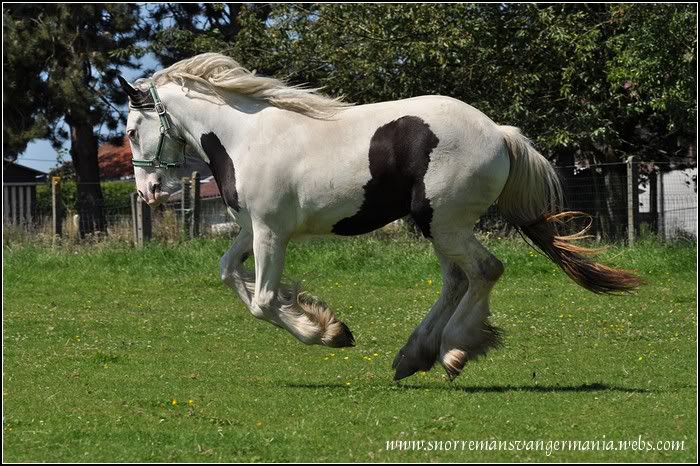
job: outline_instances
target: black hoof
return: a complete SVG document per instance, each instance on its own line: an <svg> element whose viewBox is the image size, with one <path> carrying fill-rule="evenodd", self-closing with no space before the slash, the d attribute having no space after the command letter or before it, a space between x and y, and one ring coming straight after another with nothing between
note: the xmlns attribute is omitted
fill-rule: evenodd
<svg viewBox="0 0 700 466"><path fill-rule="evenodd" d="M354 347L356 343L353 335L351 331L347 325L341 322L340 323L341 330L326 346L335 348Z"/></svg>
<svg viewBox="0 0 700 466"><path fill-rule="evenodd" d="M392 364L392 369L396 369L404 356L403 349L402 349L398 351Z"/></svg>
<svg viewBox="0 0 700 466"><path fill-rule="evenodd" d="M406 378L414 374L420 370L418 366L414 365L409 359L401 355L402 357L396 364L396 369L394 377L394 381L398 381L402 379Z"/></svg>
<svg viewBox="0 0 700 466"><path fill-rule="evenodd" d="M410 341L399 350L392 364L392 368L396 370L395 381L409 376L419 371L430 371L434 365L438 356L438 352L424 345L417 345L416 342L409 340Z"/></svg>

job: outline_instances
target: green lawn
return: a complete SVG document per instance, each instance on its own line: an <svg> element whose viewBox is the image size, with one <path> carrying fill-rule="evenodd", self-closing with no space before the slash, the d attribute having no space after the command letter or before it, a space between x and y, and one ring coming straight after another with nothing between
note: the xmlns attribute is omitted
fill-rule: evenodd
<svg viewBox="0 0 700 466"><path fill-rule="evenodd" d="M394 384L391 365L394 355L437 297L440 287L439 268L428 243L403 239L366 238L296 243L289 250L287 276L303 280L306 289L328 302L351 328L358 342L355 348L338 350L304 346L285 332L253 318L218 276L218 260L227 247L227 240L204 240L178 245L152 244L143 251L112 244L54 250L43 247L4 245L4 460L12 462L327 461L691 461L696 458L697 326L696 245L663 245L645 240L633 248L611 247L604 255L606 262L637 270L649 282L636 296L599 297L576 286L550 263L519 240L489 240L488 247L506 264L506 272L493 293L494 322L505 330L505 346L469 366L453 384L445 380L441 366ZM639 441L684 441L683 451L641 451L631 445L624 451L592 451L593 443L580 443L581 451L535 451L520 443L501 451L472 451L460 447L436 451L437 444L410 451L387 450L388 441L586 441L609 447L619 441Z"/></svg>

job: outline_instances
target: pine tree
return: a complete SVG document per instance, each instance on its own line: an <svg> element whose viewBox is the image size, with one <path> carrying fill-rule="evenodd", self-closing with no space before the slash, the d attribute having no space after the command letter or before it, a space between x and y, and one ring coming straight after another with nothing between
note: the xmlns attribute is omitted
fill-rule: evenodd
<svg viewBox="0 0 700 466"><path fill-rule="evenodd" d="M134 59L140 55L139 39L149 31L141 25L139 6L132 4L39 4L24 3L3 5L4 36L3 41L4 86L3 133L3 152L5 158L16 158L34 138L48 138L57 149L68 139L78 187L77 213L80 217L80 236L106 229L97 157L98 143L104 132L115 132L125 117L116 107L126 102L116 83L116 78L120 68L135 67Z"/></svg>

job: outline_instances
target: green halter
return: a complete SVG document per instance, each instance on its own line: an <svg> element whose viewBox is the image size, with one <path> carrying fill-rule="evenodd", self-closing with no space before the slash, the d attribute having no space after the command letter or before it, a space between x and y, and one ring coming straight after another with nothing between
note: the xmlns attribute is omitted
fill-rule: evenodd
<svg viewBox="0 0 700 466"><path fill-rule="evenodd" d="M154 103L153 109L157 112L160 120L160 137L155 158L148 160L137 160L132 158L133 167L158 167L172 168L185 166L186 162L186 157L185 152L186 146L186 142L183 138L170 134L171 126L167 111L165 106L160 99L156 89L155 85L152 81L149 85L149 91ZM177 151L173 150L163 156L163 151L168 137L182 147ZM144 110L152 108L149 106L140 106L138 107L131 107Z"/></svg>

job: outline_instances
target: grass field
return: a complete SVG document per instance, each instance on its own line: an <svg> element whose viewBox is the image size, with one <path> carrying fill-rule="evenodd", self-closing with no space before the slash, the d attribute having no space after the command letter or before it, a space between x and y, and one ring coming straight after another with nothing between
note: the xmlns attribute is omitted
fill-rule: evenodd
<svg viewBox="0 0 700 466"><path fill-rule="evenodd" d="M458 381L447 383L439 366L395 384L391 367L392 358L436 298L442 279L428 243L408 238L301 242L290 247L287 273L330 304L353 331L358 346L342 350L305 346L281 330L253 318L218 277L218 260L228 246L225 240L204 240L178 245L152 244L143 251L113 244L52 250L45 247L4 245L4 460L12 462L75 461L103 462L236 461L691 461L697 458L696 245L663 245L647 240L632 248L611 247L603 256L607 262L639 271L649 283L636 296L600 297L577 287L543 257L532 252L522 241L490 239L487 246L506 264L506 272L493 293L494 322L505 330L505 346L467 367ZM395 441L507 441L509 450L477 451L425 443L422 450L390 450L386 442ZM532 441L552 442L581 440L580 451L534 451ZM683 451L646 450L659 441L684 441ZM644 446L628 444L626 450L596 452L593 442L605 449L642 439Z"/></svg>

